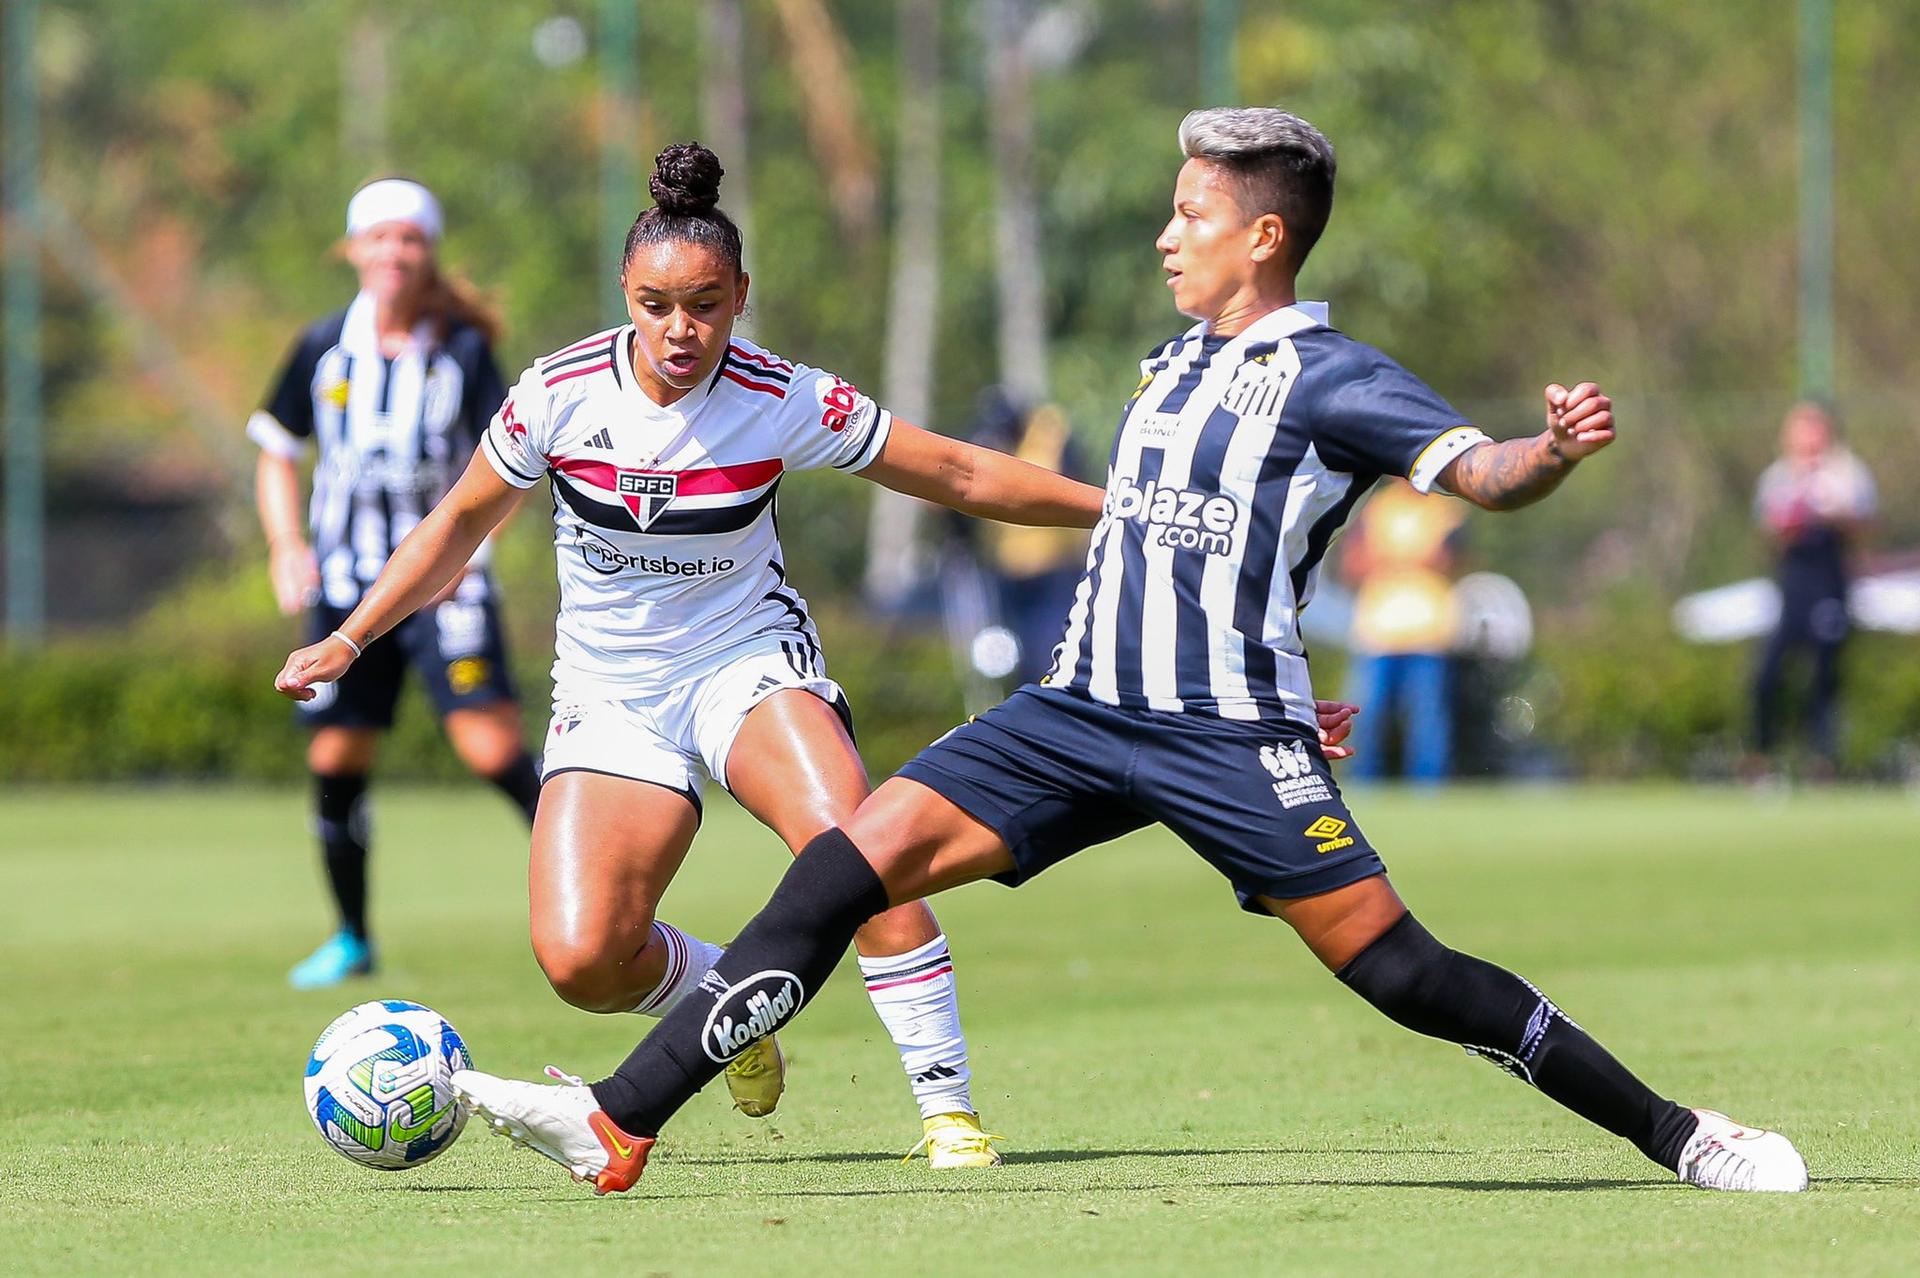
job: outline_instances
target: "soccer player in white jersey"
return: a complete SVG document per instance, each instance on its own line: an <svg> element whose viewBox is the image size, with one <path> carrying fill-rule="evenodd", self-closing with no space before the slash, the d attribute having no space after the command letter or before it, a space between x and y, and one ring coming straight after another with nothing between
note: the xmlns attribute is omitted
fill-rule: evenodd
<svg viewBox="0 0 1920 1278"><path fill-rule="evenodd" d="M269 547L271 583L283 614L305 613L307 637L317 641L343 622L401 540L465 468L506 391L490 348L499 322L466 283L436 260L443 213L431 191L412 181L385 178L362 187L348 204L344 248L360 287L350 306L308 325L296 342L267 402L248 420L247 433L261 450L256 470L257 504ZM380 735L389 727L408 670L420 678L457 755L473 773L492 782L532 823L540 789L537 767L525 748L494 587L483 550L436 599L368 649L367 659L297 709L308 743L323 864L340 918L336 932L289 973L296 988L324 987L373 970L376 956L367 916L368 782ZM299 465L317 444L311 498L303 519Z"/></svg>
<svg viewBox="0 0 1920 1278"><path fill-rule="evenodd" d="M738 229L716 206L722 170L713 152L692 143L666 149L650 182L656 205L637 219L625 244L622 284L632 322L565 347L527 370L492 421L478 456L451 493L421 522L335 634L290 656L275 686L299 700L348 672L356 656L433 595L543 475L551 478L561 603L557 624L554 706L530 868L532 941L537 959L559 995L585 1010L664 1015L706 983L721 949L654 918L655 906L687 853L700 820L702 772L719 782L796 851L851 814L870 789L840 688L830 679L807 604L788 582L774 520L774 494L787 472L833 467L967 513L1033 524L1091 527L1099 515L1100 491L1023 462L905 424L835 375L784 359L730 332L748 297ZM918 902L870 920L857 939L869 992L898 1049L921 1112L928 1160L937 1167L991 1166L1000 1160L972 1105L950 950L930 910ZM770 1036L727 1059L735 1103L752 1116L770 1113L781 1092L784 1065Z"/></svg>
<svg viewBox="0 0 1920 1278"><path fill-rule="evenodd" d="M1087 846L1159 821L1227 876L1243 909L1282 919L1344 984L1404 1027L1464 1046L1636 1147L1683 1182L1722 1190L1802 1190L1806 1166L1787 1139L1657 1096L1529 982L1438 942L1408 911L1340 796L1315 735L1313 702L1297 622L1330 539L1366 489L1387 474L1500 511L1537 502L1615 437L1610 401L1592 383L1545 388L1547 428L1538 435L1495 444L1388 357L1328 327L1324 307L1296 299L1295 276L1331 213L1335 164L1331 144L1307 122L1278 109L1216 109L1187 116L1171 217L1157 241L1176 307L1199 323L1149 354L1115 440L1105 503L1058 659L1048 677L935 743L799 856L769 902L715 965L715 978L661 1023L608 1079L554 1087L462 1071L454 1084L478 1111L608 1191L632 1185L661 1126L737 1049L791 1019L830 973L855 930L876 913L982 877L1016 884Z"/></svg>

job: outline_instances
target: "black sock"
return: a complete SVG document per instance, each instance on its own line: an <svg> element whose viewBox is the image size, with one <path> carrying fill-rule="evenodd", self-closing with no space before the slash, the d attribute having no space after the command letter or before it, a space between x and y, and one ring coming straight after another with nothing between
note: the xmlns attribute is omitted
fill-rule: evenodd
<svg viewBox="0 0 1920 1278"><path fill-rule="evenodd" d="M839 829L833 829L813 839L794 861L768 903L731 944L706 978L648 1034L612 1076L591 1086L597 1101L615 1124L633 1135L656 1136L666 1121L749 1044L790 1020L820 988L851 944L857 928L890 905L883 884L856 847Z"/></svg>
<svg viewBox="0 0 1920 1278"><path fill-rule="evenodd" d="M1653 1093L1529 982L1501 968L1444 946L1408 913L1340 971L1337 977L1387 1016L1413 1031L1463 1045L1471 1054L1483 1056L1586 1119L1634 1143L1644 1154L1670 1171L1676 1169L1683 1146L1698 1122L1691 1111Z"/></svg>
<svg viewBox="0 0 1920 1278"><path fill-rule="evenodd" d="M368 852L368 823L365 802L367 778L364 774L315 776L317 826L329 882L344 928L363 940L367 937L366 912L366 863Z"/></svg>
<svg viewBox="0 0 1920 1278"><path fill-rule="evenodd" d="M534 820L541 788L539 766L530 754L523 752L501 772L486 779L520 808L530 826Z"/></svg>

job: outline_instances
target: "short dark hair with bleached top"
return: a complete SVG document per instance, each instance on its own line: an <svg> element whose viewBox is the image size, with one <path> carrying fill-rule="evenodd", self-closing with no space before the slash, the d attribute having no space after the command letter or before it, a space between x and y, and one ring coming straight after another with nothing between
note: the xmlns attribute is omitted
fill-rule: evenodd
<svg viewBox="0 0 1920 1278"><path fill-rule="evenodd" d="M1289 246L1291 267L1297 272L1324 230L1331 211L1336 170L1335 151L1326 137L1308 121L1281 109L1259 107L1221 108L1191 111L1180 124L1179 139L1184 155L1220 166L1235 177L1239 204L1249 220L1270 212L1280 216Z"/></svg>

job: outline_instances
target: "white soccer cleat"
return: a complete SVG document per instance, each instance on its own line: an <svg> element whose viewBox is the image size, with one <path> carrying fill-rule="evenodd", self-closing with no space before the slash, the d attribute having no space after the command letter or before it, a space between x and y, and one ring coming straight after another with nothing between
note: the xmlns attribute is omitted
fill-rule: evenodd
<svg viewBox="0 0 1920 1278"><path fill-rule="evenodd" d="M1681 1182L1708 1189L1751 1192L1801 1192L1810 1182L1804 1161L1791 1142L1778 1133L1745 1127L1714 1110L1694 1109L1699 1125L1685 1146L1679 1160L1678 1177Z"/></svg>
<svg viewBox="0 0 1920 1278"><path fill-rule="evenodd" d="M655 1139L629 1135L613 1123L581 1080L548 1066L547 1074L560 1082L558 1086L504 1079L472 1070L456 1071L451 1079L456 1093L496 1133L565 1167L576 1180L592 1185L597 1194L626 1191L639 1181Z"/></svg>

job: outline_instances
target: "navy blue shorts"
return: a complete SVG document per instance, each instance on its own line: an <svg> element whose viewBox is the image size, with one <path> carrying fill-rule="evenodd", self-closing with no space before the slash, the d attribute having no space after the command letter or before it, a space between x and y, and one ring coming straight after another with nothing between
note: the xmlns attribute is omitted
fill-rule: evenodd
<svg viewBox="0 0 1920 1278"><path fill-rule="evenodd" d="M309 727L339 726L383 729L391 727L406 672L410 667L421 679L438 714L516 699L497 608L492 598L477 600L455 600L419 611L370 644L338 683L321 687L313 700L296 704L300 722ZM308 643L317 642L344 622L352 610L321 605L308 611Z"/></svg>
<svg viewBox="0 0 1920 1278"><path fill-rule="evenodd" d="M1264 914L1254 897L1296 898L1326 892L1384 872L1384 866L1345 806L1315 736L1300 725L1119 709L1058 689L1028 687L926 748L898 773L932 789L998 833L1012 852L1017 869L999 880L1014 887L1082 849L1154 823L1163 824L1229 879L1244 909Z"/></svg>

